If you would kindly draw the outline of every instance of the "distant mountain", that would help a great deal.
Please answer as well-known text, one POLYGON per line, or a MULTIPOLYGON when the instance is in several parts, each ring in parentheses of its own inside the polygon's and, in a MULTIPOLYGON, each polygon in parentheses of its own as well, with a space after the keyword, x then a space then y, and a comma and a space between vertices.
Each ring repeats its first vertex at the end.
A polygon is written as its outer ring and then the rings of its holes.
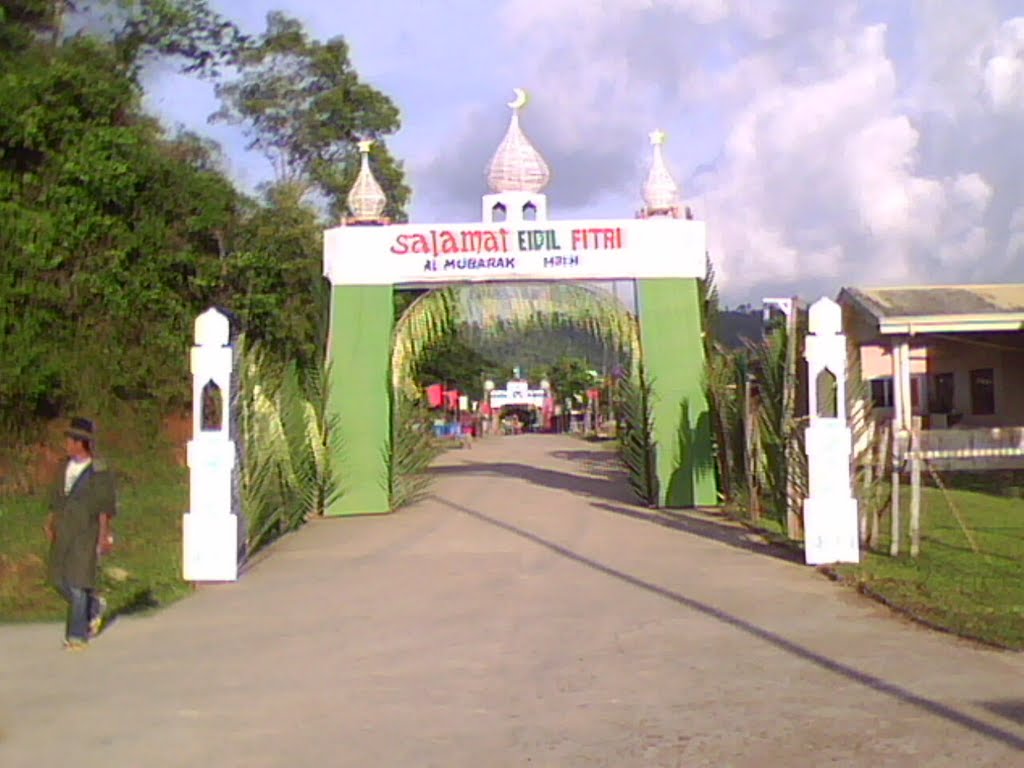
POLYGON ((757 344, 763 337, 763 322, 761 310, 752 308, 748 306, 742 306, 732 310, 726 309, 719 310, 716 326, 713 330, 716 339, 724 346, 731 349, 744 347, 744 339, 757 344))

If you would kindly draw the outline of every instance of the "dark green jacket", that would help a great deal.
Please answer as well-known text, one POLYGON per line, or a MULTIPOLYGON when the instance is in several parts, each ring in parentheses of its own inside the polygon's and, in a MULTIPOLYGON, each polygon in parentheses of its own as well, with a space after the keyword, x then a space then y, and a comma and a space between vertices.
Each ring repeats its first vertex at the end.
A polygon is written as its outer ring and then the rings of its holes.
POLYGON ((65 585, 81 588, 96 588, 98 560, 97 551, 100 528, 100 515, 116 515, 116 492, 113 474, 95 461, 81 473, 68 495, 63 492, 67 463, 63 464, 53 494, 51 506, 54 517, 55 538, 50 551, 50 579, 56 585, 65 585))

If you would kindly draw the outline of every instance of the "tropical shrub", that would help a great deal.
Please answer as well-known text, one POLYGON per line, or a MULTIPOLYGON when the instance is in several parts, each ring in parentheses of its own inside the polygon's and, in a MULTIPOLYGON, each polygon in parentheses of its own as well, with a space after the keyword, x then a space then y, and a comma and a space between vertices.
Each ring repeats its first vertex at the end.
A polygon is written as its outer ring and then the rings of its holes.
POLYGON ((294 361, 282 361, 258 343, 243 343, 242 366, 243 374, 239 402, 244 455, 241 487, 243 506, 247 520, 247 550, 250 554, 283 534, 296 529, 311 517, 322 513, 338 491, 337 479, 331 473, 330 454, 338 448, 334 420, 326 412, 328 371, 318 364, 302 365, 294 361))
POLYGON ((638 366, 635 376, 624 379, 620 382, 619 421, 620 426, 619 441, 621 458, 627 470, 630 485, 640 502, 651 507, 658 506, 659 490, 655 459, 654 426, 652 404, 653 389, 641 362, 638 366))

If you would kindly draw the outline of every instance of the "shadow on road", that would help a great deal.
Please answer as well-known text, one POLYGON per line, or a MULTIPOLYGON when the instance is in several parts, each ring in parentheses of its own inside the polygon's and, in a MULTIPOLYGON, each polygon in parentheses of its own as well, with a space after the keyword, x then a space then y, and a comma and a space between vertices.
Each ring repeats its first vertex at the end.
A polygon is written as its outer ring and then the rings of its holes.
POLYGON ((490 475, 517 478, 533 484, 553 489, 568 491, 574 494, 596 499, 627 504, 634 500, 623 474, 616 475, 582 474, 538 467, 516 462, 474 462, 468 461, 464 464, 436 466, 427 471, 435 476, 472 475, 490 475))
POLYGON ((981 706, 990 711, 1020 725, 1024 725, 1024 699, 1017 699, 1015 700, 1005 700, 990 702, 982 702, 981 706))
POLYGON ((616 514, 648 522, 727 545, 739 549, 796 563, 803 563, 803 556, 800 551, 764 540, 761 536, 731 522, 709 519, 682 511, 647 510, 639 507, 626 507, 593 501, 591 506, 616 514))
POLYGON ((515 478, 548 488, 567 491, 588 498, 594 508, 663 526, 740 549, 792 562, 803 562, 799 551, 768 542, 759 536, 729 521, 719 521, 681 511, 663 511, 644 508, 636 505, 636 499, 629 487, 627 475, 617 455, 606 450, 558 450, 546 454, 560 461, 570 462, 580 469, 574 472, 543 468, 516 462, 478 462, 468 459, 462 464, 433 467, 428 471, 438 476, 476 475, 485 474, 515 478))
MULTIPOLYGON (((908 689, 833 659, 720 609, 589 558, 531 532, 478 511, 433 495, 436 502, 515 535, 586 567, 700 613, 806 661, 813 665, 877 692, 1020 751, 1024 751, 1024 738, 1012 732, 985 722, 965 712, 915 693, 908 689)), ((984 704, 992 712, 1014 719, 1020 715, 1021 701, 984 704)))

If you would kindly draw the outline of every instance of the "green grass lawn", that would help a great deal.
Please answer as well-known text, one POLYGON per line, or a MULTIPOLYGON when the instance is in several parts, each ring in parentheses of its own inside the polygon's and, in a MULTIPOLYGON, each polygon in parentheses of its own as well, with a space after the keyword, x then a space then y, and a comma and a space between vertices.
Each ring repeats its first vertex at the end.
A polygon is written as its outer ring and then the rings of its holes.
MULTIPOLYGON (((904 553, 895 558, 883 553, 867 553, 859 566, 843 566, 836 569, 840 575, 882 598, 896 608, 931 624, 964 636, 1015 649, 1024 649, 1024 500, 971 490, 950 490, 949 495, 977 545, 980 553, 972 551, 971 544, 939 488, 922 488, 921 554, 915 560, 908 557, 906 543, 902 548, 904 553)), ((903 527, 906 531, 909 494, 904 497, 903 527)), ((888 553, 888 540, 882 542, 881 551, 888 553)))
MULTIPOLYGON (((114 615, 142 610, 171 602, 187 594, 191 588, 181 577, 181 516, 188 507, 188 469, 175 466, 165 446, 110 455, 108 463, 119 475, 121 517, 115 521, 116 550, 104 563, 104 571, 121 570, 122 581, 104 574, 101 584, 108 601, 108 611, 114 615)), ((58 620, 64 617, 65 604, 46 582, 46 559, 48 547, 42 527, 47 515, 46 494, 30 497, 0 495, 0 621, 58 620)))

